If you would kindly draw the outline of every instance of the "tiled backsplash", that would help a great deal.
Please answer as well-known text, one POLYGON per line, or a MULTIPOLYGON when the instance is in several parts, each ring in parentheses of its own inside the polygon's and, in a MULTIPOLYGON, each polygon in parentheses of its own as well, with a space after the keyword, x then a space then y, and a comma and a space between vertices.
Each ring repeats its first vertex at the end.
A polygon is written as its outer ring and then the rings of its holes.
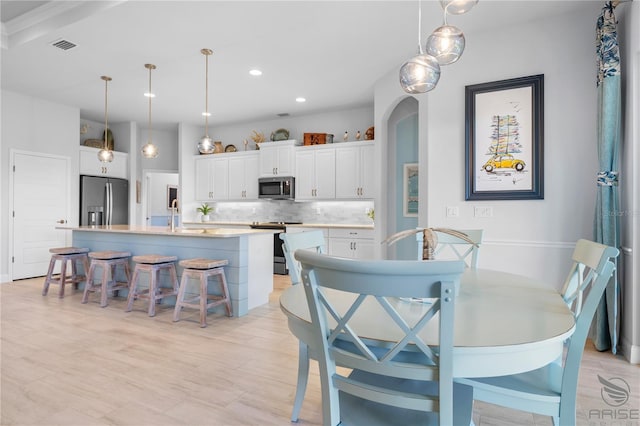
POLYGON ((266 200, 257 202, 225 202, 209 203, 214 207, 214 211, 211 215, 211 221, 232 222, 252 222, 257 221, 262 222, 277 221, 328 224, 343 224, 368 225, 373 223, 366 213, 374 206, 373 201, 331 201, 319 202, 270 201, 266 200))

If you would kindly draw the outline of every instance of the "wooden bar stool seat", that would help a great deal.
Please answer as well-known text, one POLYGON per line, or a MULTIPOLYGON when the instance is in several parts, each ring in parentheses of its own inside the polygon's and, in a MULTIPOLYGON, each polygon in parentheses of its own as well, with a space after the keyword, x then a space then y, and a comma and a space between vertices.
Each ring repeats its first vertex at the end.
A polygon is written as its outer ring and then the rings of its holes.
POLYGON ((200 323, 201 327, 207 327, 206 318, 208 309, 223 304, 225 305, 227 316, 232 316, 232 307, 230 302, 229 293, 223 266, 228 265, 228 260, 216 260, 198 258, 183 260, 178 263, 184 268, 174 311, 174 322, 179 321, 180 313, 183 307, 199 309, 200 313, 200 323), (199 295, 185 300, 185 294, 189 278, 198 279, 200 282, 200 290, 199 295), (217 276, 220 287, 220 295, 216 295, 208 294, 208 278, 212 276, 217 276))
POLYGON ((176 256, 168 256, 153 254, 134 256, 132 259, 136 264, 129 288, 128 300, 126 312, 130 312, 133 307, 134 299, 140 299, 149 300, 148 315, 155 316, 155 309, 156 301, 169 296, 173 296, 178 294, 179 285, 175 267, 176 256), (159 287, 159 272, 166 269, 169 273, 172 287, 168 288, 159 287), (140 272, 148 272, 150 276, 149 281, 149 287, 145 289, 138 289, 139 279, 140 272))
POLYGON ((65 284, 73 284, 76 289, 79 282, 86 281, 86 275, 89 269, 89 264, 87 255, 89 248, 67 247, 60 247, 58 248, 52 248, 48 251, 52 254, 47 274, 45 278, 42 294, 44 296, 48 294, 50 284, 57 284, 60 286, 58 294, 59 298, 64 298, 65 284), (59 277, 54 277, 54 272, 56 261, 61 261, 59 277), (84 275, 79 275, 77 269, 78 261, 83 268, 84 275), (67 275, 67 263, 71 262, 71 276, 67 275))
POLYGON ((83 294, 82 303, 88 303, 89 293, 99 291, 101 295, 100 307, 107 307, 107 297, 109 293, 116 294, 119 289, 128 289, 131 281, 129 262, 131 256, 131 252, 115 251, 106 251, 91 252, 87 255, 91 259, 88 277, 83 294), (126 282, 117 282, 116 275, 118 266, 120 266, 126 278, 126 282), (95 284, 95 271, 98 266, 102 269, 102 278, 99 284, 95 284))

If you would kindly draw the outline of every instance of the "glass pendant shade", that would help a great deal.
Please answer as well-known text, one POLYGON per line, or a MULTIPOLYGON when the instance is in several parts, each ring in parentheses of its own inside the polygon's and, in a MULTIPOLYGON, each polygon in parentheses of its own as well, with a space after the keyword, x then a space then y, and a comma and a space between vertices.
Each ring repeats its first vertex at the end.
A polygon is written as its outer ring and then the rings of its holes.
POLYGON ((198 151, 202 154, 212 154, 214 151, 214 145, 212 139, 208 136, 203 136, 198 143, 198 151))
POLYGON ((114 157, 113 152, 107 149, 102 148, 98 153, 98 158, 102 163, 112 162, 114 157))
POLYGON ((150 142, 148 142, 148 143, 144 145, 142 149, 142 153, 145 158, 151 158, 149 159, 156 158, 158 155, 158 151, 157 147, 150 142))
POLYGON ((463 53, 465 45, 465 40, 463 32, 455 26, 447 25, 443 25, 434 30, 427 40, 426 47, 426 52, 435 58, 440 65, 446 65, 451 64, 457 61, 463 53))
POLYGON ((400 83, 404 91, 411 94, 416 94, 425 93, 435 88, 440 77, 440 66, 435 58, 428 54, 419 54, 410 59, 402 65, 399 75, 400 83))
POLYGON ((450 14, 457 15, 463 14, 469 11, 474 5, 478 3, 478 0, 440 0, 441 5, 445 12, 450 14))

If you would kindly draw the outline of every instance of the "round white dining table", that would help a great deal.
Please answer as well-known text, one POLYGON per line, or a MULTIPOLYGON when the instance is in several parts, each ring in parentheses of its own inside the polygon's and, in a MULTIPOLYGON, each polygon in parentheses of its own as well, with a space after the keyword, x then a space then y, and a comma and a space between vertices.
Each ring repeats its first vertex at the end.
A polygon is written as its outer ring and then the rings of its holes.
MULTIPOLYGON (((514 374, 539 368, 559 358, 563 352, 563 343, 573 333, 575 326, 574 316, 557 290, 552 287, 523 276, 499 271, 476 269, 466 269, 461 278, 455 309, 454 359, 453 363, 454 377, 484 377, 514 374)), ((285 290, 280 297, 280 307, 287 317, 289 328, 296 337, 311 347, 311 323, 303 285, 295 285, 285 290)), ((355 326, 359 335, 371 341, 383 344, 394 340, 398 329, 381 310, 381 306, 371 299, 366 308, 362 310, 355 326)), ((410 317, 413 311, 418 317, 423 310, 429 308, 428 302, 397 299, 395 303, 410 317)), ((339 292, 329 292, 330 301, 337 306, 347 306, 355 295, 339 292)), ((437 330, 433 327, 425 329, 421 337, 428 343, 437 341, 437 330)))

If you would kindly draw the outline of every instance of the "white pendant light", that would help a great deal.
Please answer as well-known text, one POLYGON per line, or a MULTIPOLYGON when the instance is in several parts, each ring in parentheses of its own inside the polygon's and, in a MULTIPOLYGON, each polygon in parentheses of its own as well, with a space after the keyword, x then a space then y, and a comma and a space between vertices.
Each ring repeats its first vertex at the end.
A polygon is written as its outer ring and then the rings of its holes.
POLYGON ((413 57, 403 64, 400 69, 399 76, 400 84, 404 91, 411 94, 416 94, 425 93, 435 88, 440 78, 440 67, 437 60, 432 56, 427 53, 425 54, 422 49, 421 34, 421 1, 418 1, 418 46, 419 54, 413 57))
POLYGON ((457 15, 463 14, 467 12, 474 6, 478 3, 478 0, 440 0, 441 5, 445 12, 450 14, 457 15))
POLYGON ((150 159, 158 157, 158 150, 156 146, 152 143, 152 132, 151 109, 151 105, 153 94, 151 88, 151 73, 153 69, 156 69, 156 66, 152 64, 147 64, 143 65, 149 70, 149 89, 146 95, 148 98, 148 139, 147 143, 143 146, 142 151, 143 156, 150 159))
POLYGON ((208 108, 208 58, 213 52, 209 49, 201 49, 201 52, 205 57, 206 66, 205 79, 205 134, 198 143, 198 149, 201 154, 212 154, 214 151, 214 145, 212 140, 208 134, 208 119, 209 115, 208 108))
POLYGON ((113 152, 109 149, 107 140, 108 136, 108 116, 107 112, 108 108, 108 82, 112 80, 112 78, 107 76, 101 76, 101 78, 105 83, 105 122, 104 141, 104 145, 102 149, 98 153, 98 158, 101 162, 105 163, 112 162, 114 157, 113 152))

